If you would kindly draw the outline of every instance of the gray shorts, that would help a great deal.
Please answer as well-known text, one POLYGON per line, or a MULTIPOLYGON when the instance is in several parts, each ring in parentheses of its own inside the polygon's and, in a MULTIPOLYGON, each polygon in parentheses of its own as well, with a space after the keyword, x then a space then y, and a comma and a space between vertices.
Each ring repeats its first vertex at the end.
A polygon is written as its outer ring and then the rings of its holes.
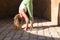
POLYGON ((19 12, 20 14, 20 10, 24 9, 25 12, 27 12, 27 9, 25 5, 21 3, 19 7, 19 12))

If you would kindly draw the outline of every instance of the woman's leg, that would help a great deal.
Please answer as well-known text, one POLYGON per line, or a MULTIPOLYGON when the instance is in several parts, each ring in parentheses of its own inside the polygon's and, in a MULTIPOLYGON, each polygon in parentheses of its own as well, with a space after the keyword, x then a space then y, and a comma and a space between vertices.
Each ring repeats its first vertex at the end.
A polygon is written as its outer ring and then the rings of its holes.
POLYGON ((28 25, 29 20, 27 15, 26 14, 24 10, 20 10, 20 16, 22 19, 23 17, 26 23, 25 31, 26 29, 27 31, 28 25))
POLYGON ((34 18, 33 17, 33 7, 32 3, 30 4, 28 4, 27 7, 29 14, 30 18, 30 22, 31 26, 30 24, 30 30, 32 30, 34 18))

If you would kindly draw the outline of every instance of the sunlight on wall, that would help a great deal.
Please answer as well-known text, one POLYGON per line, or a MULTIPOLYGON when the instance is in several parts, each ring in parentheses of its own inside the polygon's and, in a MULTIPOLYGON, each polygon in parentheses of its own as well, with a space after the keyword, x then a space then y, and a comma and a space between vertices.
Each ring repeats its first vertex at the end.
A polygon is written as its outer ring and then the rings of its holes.
POLYGON ((52 24, 58 25, 58 12, 59 4, 59 0, 51 0, 51 18, 52 24))

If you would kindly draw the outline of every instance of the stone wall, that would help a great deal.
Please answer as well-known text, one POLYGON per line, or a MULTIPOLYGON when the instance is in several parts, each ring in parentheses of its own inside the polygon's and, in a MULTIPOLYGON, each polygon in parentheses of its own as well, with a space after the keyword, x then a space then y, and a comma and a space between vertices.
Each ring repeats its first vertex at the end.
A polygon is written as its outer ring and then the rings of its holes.
MULTIPOLYGON (((5 17, 3 18, 13 16, 18 13, 18 9, 20 4, 22 0, 0 0, 0 18, 5 17)), ((50 11, 51 7, 50 9, 51 4, 49 3, 52 1, 48 0, 33 0, 34 8, 34 16, 36 16, 42 18, 42 17, 48 19, 50 19, 51 14, 50 16, 50 11)))
POLYGON ((42 14, 43 16, 42 17, 47 19, 50 20, 51 20, 51 0, 44 0, 46 1, 42 0, 45 2, 43 2, 43 6, 44 10, 42 11, 43 13, 42 14))
POLYGON ((22 0, 0 0, 0 18, 4 18, 12 16, 17 13, 18 13, 18 8, 21 1, 22 0))
POLYGON ((50 20, 51 20, 51 0, 37 0, 35 1, 34 2, 34 15, 40 17, 40 18, 44 18, 50 20))

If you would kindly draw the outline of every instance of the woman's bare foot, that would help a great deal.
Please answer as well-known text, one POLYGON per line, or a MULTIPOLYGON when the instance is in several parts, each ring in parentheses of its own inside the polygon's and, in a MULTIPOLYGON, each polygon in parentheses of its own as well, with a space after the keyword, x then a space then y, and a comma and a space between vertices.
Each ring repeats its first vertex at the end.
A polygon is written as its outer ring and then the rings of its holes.
POLYGON ((25 27, 24 30, 27 31, 28 29, 28 27, 25 27))
POLYGON ((34 29, 33 28, 33 26, 30 26, 30 30, 34 29))

